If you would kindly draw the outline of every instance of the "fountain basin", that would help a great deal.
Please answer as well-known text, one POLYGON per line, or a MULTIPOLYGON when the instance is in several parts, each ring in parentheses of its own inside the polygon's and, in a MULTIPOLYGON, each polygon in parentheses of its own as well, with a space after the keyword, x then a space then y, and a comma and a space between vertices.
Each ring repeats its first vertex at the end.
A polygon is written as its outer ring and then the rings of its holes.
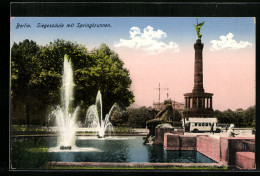
MULTIPOLYGON (((68 162, 72 163, 76 162, 101 163, 107 162, 112 163, 174 163, 216 163, 215 161, 196 151, 169 151, 165 150, 162 146, 154 145, 143 145, 143 136, 114 136, 103 138, 99 138, 96 136, 76 136, 75 146, 71 146, 71 150, 61 150, 60 147, 57 147, 58 141, 58 137, 35 137, 34 140, 40 139, 45 141, 45 146, 41 146, 49 149, 50 158, 50 162, 68 162)), ((22 136, 19 140, 23 140, 22 136)))
POLYGON ((71 146, 60 146, 60 150, 71 150, 71 146))

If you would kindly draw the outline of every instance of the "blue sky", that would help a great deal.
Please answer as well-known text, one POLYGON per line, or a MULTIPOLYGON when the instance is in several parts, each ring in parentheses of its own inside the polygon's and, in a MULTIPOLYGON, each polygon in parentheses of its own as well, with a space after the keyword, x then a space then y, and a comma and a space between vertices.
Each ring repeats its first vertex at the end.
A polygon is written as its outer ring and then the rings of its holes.
MULTIPOLYGON (((11 44, 19 42, 25 39, 35 40, 38 45, 45 45, 57 39, 69 40, 85 46, 89 49, 97 47, 102 43, 106 43, 110 48, 116 51, 124 62, 126 67, 130 72, 132 83, 131 89, 135 93, 135 106, 152 106, 152 103, 158 101, 158 92, 154 90, 160 82, 162 87, 168 87, 170 98, 183 103, 184 99, 183 94, 191 91, 193 87, 194 63, 194 50, 193 45, 196 41, 197 37, 196 31, 193 25, 197 23, 195 17, 185 17, 181 18, 167 17, 146 18, 142 17, 117 17, 57 18, 51 17, 47 18, 39 17, 15 17, 11 19, 11 44), (75 26, 72 28, 37 28, 37 23, 48 24, 63 23, 64 25, 73 23, 104 24, 110 24, 112 27, 102 28, 78 28, 75 26), (16 29, 17 23, 24 24, 30 24, 31 28, 22 28, 16 29)), ((213 109, 225 110, 229 108, 235 110, 239 108, 246 108, 255 104, 255 25, 253 17, 235 18, 216 18, 212 17, 208 18, 199 18, 199 22, 206 21, 201 30, 203 44, 204 42, 203 57, 204 87, 205 91, 214 93, 213 102, 214 102, 213 109)), ((166 99, 166 92, 161 92, 161 100, 166 99)))
MULTIPOLYGON (((137 18, 129 17, 123 18, 119 17, 109 18, 46 18, 28 18, 16 17, 12 19, 11 26, 11 40, 15 42, 21 41, 27 38, 34 40, 39 44, 44 45, 55 39, 60 38, 67 40, 77 41, 78 43, 85 44, 98 45, 103 42, 111 45, 116 42, 121 38, 129 38, 129 29, 134 26, 139 27, 141 30, 148 26, 152 26, 155 31, 159 29, 167 33, 167 38, 164 39, 165 42, 173 41, 179 44, 188 44, 196 39, 196 34, 195 27, 192 25, 196 23, 196 17, 188 18, 159 18, 161 17, 153 18, 137 18), (111 24, 112 28, 95 28, 91 29, 85 28, 50 28, 46 29, 36 28, 38 22, 46 24, 53 23, 62 23, 66 24, 71 23, 79 23, 107 23, 111 24), (23 24, 27 23, 31 25, 31 28, 20 29, 15 29, 17 23, 23 24)), ((226 35, 230 32, 234 33, 234 37, 237 41, 244 40, 248 41, 251 43, 255 43, 255 38, 254 29, 255 31, 254 18, 248 17, 250 18, 199 18, 199 22, 206 21, 201 30, 203 43, 206 43, 214 39, 219 39, 219 35, 226 35)))

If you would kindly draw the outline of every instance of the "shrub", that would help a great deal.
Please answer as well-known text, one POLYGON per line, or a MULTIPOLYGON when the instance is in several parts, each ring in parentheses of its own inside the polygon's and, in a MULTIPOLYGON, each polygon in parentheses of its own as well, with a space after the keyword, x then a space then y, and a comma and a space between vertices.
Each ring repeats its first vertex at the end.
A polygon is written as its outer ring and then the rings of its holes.
POLYGON ((128 118, 127 125, 128 127, 141 128, 145 128, 146 126, 146 121, 149 120, 153 119, 156 116, 157 112, 157 111, 151 108, 143 107, 139 107, 141 108, 128 108, 126 112, 127 112, 128 118))
POLYGON ((127 127, 115 127, 113 131, 113 133, 118 134, 122 133, 121 134, 123 133, 124 134, 131 134, 135 131, 131 128, 127 127))

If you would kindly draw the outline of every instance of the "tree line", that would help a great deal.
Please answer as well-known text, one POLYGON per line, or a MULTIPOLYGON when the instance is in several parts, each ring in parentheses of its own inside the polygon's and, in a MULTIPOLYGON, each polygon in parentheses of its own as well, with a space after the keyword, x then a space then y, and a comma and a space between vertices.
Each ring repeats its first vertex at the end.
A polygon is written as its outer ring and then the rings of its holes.
POLYGON ((60 95, 62 80, 62 75, 64 55, 67 54, 71 60, 74 72, 74 102, 73 107, 80 106, 80 111, 78 116, 78 120, 84 121, 87 108, 94 103, 98 90, 101 91, 103 99, 103 109, 104 113, 108 113, 110 107, 116 102, 123 109, 134 103, 134 96, 130 88, 132 81, 130 77, 129 72, 124 66, 123 62, 115 52, 109 48, 106 44, 102 44, 98 47, 88 51, 86 47, 75 42, 67 41, 60 39, 55 40, 44 46, 40 46, 34 41, 27 39, 18 43, 14 42, 11 48, 11 114, 12 124, 23 124, 46 125, 48 122, 48 116, 53 109, 55 105, 60 104, 60 95))
POLYGON ((234 127, 255 127, 255 106, 252 106, 244 110, 242 108, 236 109, 238 110, 233 111, 229 109, 224 111, 215 110, 214 112, 214 116, 217 117, 219 123, 232 123, 236 126, 234 127))
MULTIPOLYGON (((160 112, 151 107, 147 107, 143 106, 144 107, 140 107, 136 108, 130 107, 125 110, 118 109, 113 113, 112 118, 112 122, 114 126, 121 126, 137 128, 145 128, 146 126, 146 121, 156 118, 155 117, 160 112)), ((252 106, 244 110, 240 108, 234 111, 230 110, 230 109, 223 111, 215 110, 214 113, 214 117, 218 118, 218 123, 230 124, 232 123, 236 126, 234 127, 243 128, 247 127, 254 128, 255 126, 255 106, 252 106)), ((182 126, 182 121, 181 123, 182 117, 183 119, 182 113, 177 110, 173 111, 175 112, 169 111, 167 115, 169 117, 169 121, 166 123, 169 123, 176 127, 178 126, 178 127, 182 126)))
MULTIPOLYGON (((125 110, 121 110, 120 108, 117 108, 112 115, 111 120, 113 125, 116 126, 122 126, 136 128, 145 128, 146 126, 146 122, 149 120, 154 119, 159 112, 153 108, 152 107, 148 107, 142 106, 143 107, 139 107, 133 108, 135 107, 129 107, 125 110)), ((182 117, 180 112, 177 110, 173 110, 171 109, 162 115, 167 116, 167 121, 164 123, 169 123, 174 125, 175 126, 181 126, 181 121, 182 117)))
MULTIPOLYGON (((113 113, 112 118, 112 122, 114 126, 123 126, 137 128, 145 128, 146 126, 146 121, 156 118, 155 117, 160 112, 151 107, 143 107, 145 106, 137 108, 130 107, 123 111, 119 109, 118 109, 113 113)), ((230 110, 230 109, 223 111, 215 110, 214 113, 214 117, 218 118, 218 123, 224 123, 229 124, 233 123, 236 127, 240 128, 247 127, 254 128, 255 126, 255 106, 252 106, 244 110, 240 108, 234 111, 230 110)), ((181 121, 182 117, 182 115, 179 111, 175 110, 174 112, 169 111, 167 115, 168 117, 169 115, 169 122, 167 123, 173 123, 173 126, 180 126, 182 125, 181 121)))

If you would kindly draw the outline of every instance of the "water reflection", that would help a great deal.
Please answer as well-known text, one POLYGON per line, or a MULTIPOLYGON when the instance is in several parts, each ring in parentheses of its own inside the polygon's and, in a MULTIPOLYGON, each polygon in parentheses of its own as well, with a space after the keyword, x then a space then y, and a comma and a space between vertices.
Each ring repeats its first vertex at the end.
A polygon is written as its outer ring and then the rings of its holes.
POLYGON ((202 154, 198 152, 196 152, 196 155, 197 163, 211 163, 213 160, 202 154))
POLYGON ((167 151, 167 157, 166 162, 173 163, 194 163, 198 162, 196 160, 196 153, 198 152, 194 151, 167 151))
POLYGON ((152 163, 161 162, 165 161, 166 157, 167 158, 166 154, 167 155, 165 150, 164 150, 162 146, 154 145, 149 145, 148 147, 147 145, 148 157, 148 161, 152 163))
MULTIPOLYGON (((123 137, 110 137, 103 139, 98 138, 94 137, 88 137, 86 136, 77 138, 75 145, 74 150, 66 151, 60 151, 57 147, 57 137, 27 138, 22 138, 18 140, 30 140, 33 141, 27 144, 30 145, 37 142, 37 140, 45 140, 44 147, 49 148, 51 155, 51 161, 76 162, 134 162, 167 163, 214 163, 214 161, 198 152, 194 151, 166 151, 162 146, 154 145, 143 145, 143 137, 139 136, 123 137), (57 150, 54 150, 56 146, 57 150)), ((33 146, 28 146, 28 148, 33 147, 33 146)), ((17 141, 17 140, 13 140, 13 142, 17 141)))
POLYGON ((111 161, 124 162, 128 162, 128 156, 127 158, 129 151, 129 140, 119 140, 117 137, 114 141, 112 138, 106 140, 106 138, 101 140, 102 139, 96 138, 92 138, 88 140, 77 140, 76 142, 76 146, 80 148, 81 147, 94 147, 103 151, 104 152, 95 152, 87 153, 80 154, 83 156, 79 157, 84 161, 89 162, 87 161, 96 162, 104 162, 111 161))

